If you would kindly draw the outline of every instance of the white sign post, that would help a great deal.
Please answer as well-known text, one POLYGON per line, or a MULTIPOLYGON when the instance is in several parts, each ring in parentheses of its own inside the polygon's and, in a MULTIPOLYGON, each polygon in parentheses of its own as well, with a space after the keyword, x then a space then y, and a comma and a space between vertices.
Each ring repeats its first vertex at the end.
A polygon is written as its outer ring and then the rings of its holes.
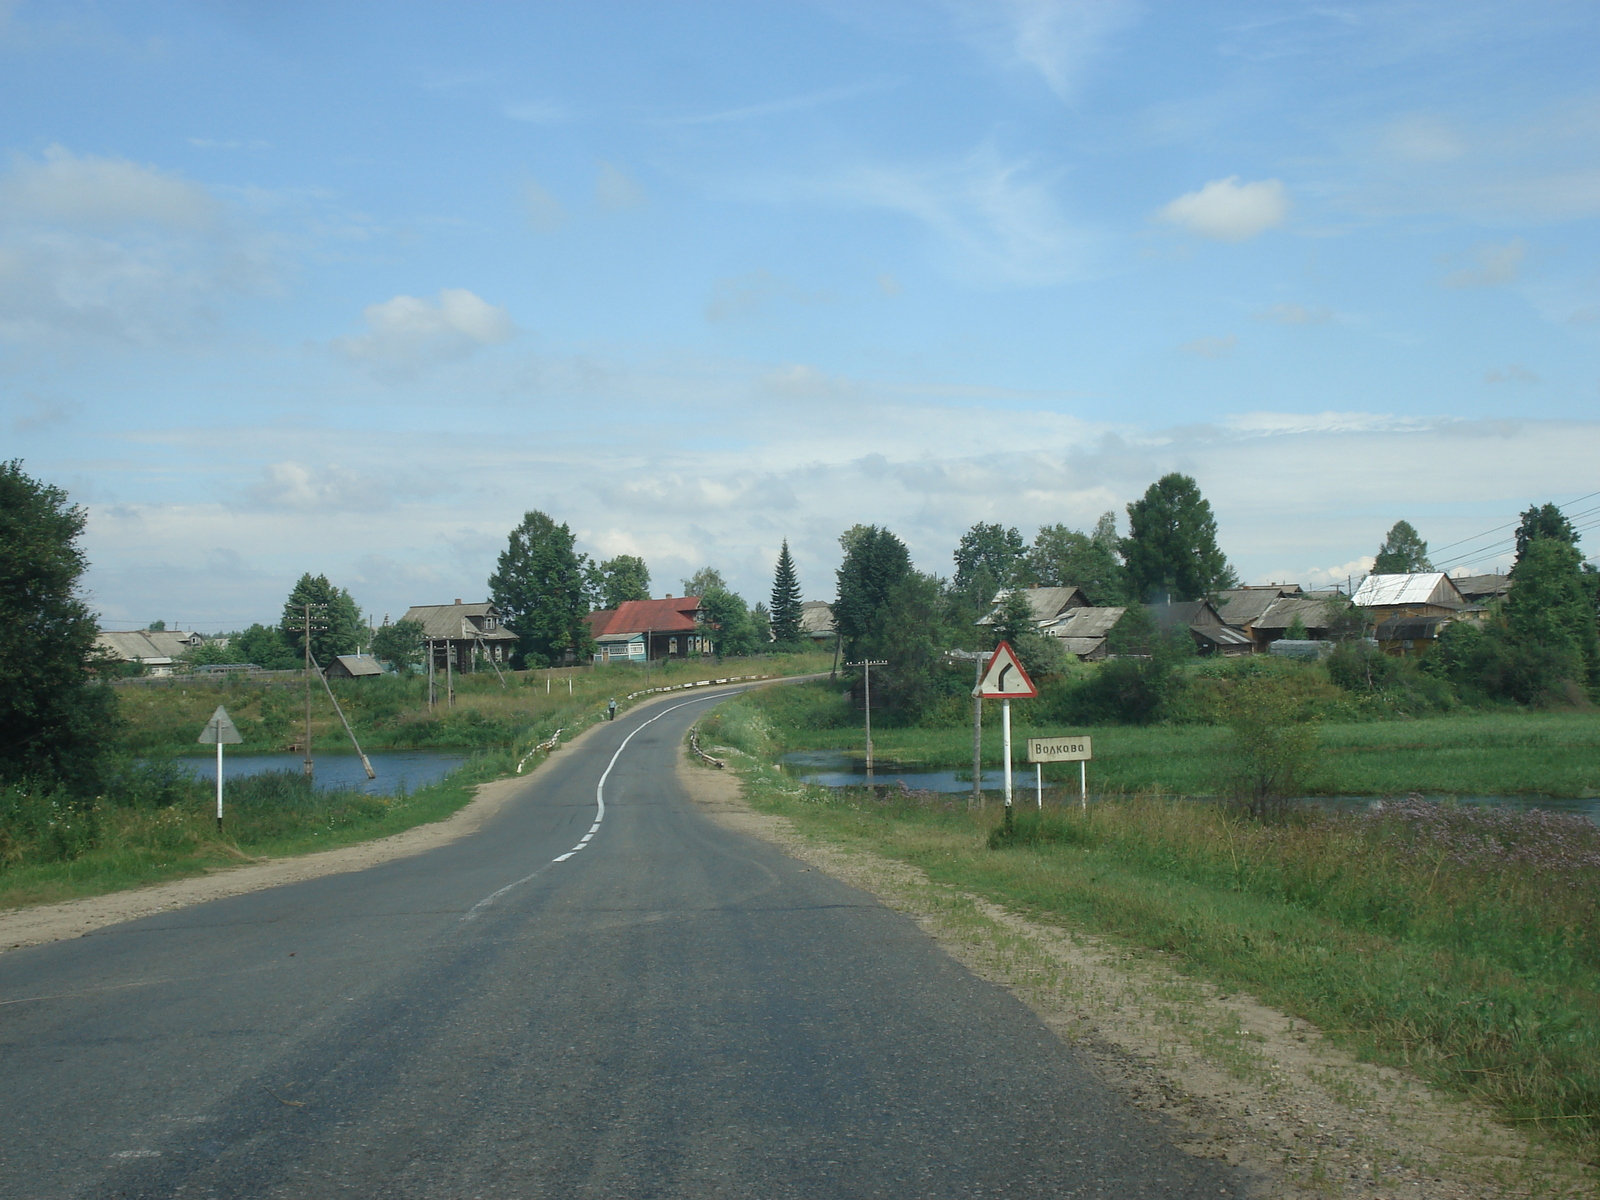
MULTIPOLYGON (((1092 756, 1091 739, 1086 735, 1065 737, 1029 739, 1029 761, 1039 764, 1038 769, 1042 777, 1042 763, 1047 762, 1078 761, 1080 765, 1080 799, 1082 807, 1086 809, 1086 763, 1092 756)), ((1041 783, 1041 802, 1042 806, 1042 787, 1041 783)))
POLYGON ((1002 727, 1004 747, 1004 792, 1005 818, 1008 829, 1011 823, 1013 798, 1011 730, 1009 705, 1012 698, 1034 698, 1039 693, 1008 643, 1002 641, 996 649, 973 694, 984 699, 1000 699, 1002 703, 1002 727))
POLYGON ((216 744, 216 766, 217 828, 220 833, 223 823, 223 748, 225 744, 242 744, 242 737, 223 706, 219 706, 197 739, 198 744, 216 744))

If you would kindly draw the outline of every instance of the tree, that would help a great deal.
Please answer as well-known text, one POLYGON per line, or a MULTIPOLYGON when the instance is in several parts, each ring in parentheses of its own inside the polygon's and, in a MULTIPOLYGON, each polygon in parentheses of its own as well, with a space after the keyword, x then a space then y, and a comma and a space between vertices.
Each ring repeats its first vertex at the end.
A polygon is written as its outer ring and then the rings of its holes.
POLYGON ((798 643, 801 637, 802 590, 797 577, 794 563, 785 539, 776 565, 769 614, 773 641, 783 646, 798 643))
POLYGON ((279 628, 294 655, 296 665, 304 665, 306 605, 310 604, 311 650, 314 665, 326 668, 335 656, 357 652, 361 637, 362 627, 359 609, 348 592, 332 584, 326 576, 306 573, 297 583, 286 600, 279 628))
POLYGON ((1019 530, 981 522, 972 526, 962 537, 954 554, 956 571, 951 584, 956 591, 970 594, 982 602, 989 602, 997 591, 1018 581, 1019 570, 1024 566, 1025 543, 1019 530))
POLYGON ((158 619, 148 623, 146 627, 147 631, 165 631, 166 625, 164 619, 158 619))
POLYGON ((87 564, 77 542, 87 520, 83 509, 69 504, 66 492, 24 474, 19 459, 0 465, 0 781, 32 781, 62 785, 79 795, 90 796, 100 784, 104 758, 117 729, 114 693, 93 681, 91 666, 95 659, 96 619, 79 594, 79 582, 87 564))
POLYGON ((559 664, 569 655, 582 659, 590 641, 584 618, 590 610, 586 576, 587 558, 574 550, 575 537, 564 522, 558 525, 545 513, 531 510, 509 535, 507 549, 499 555, 494 573, 487 579, 491 600, 501 612, 502 624, 520 637, 515 662, 519 666, 559 664))
POLYGON ((1126 562, 1130 601, 1147 600, 1164 595, 1175 602, 1199 599, 1236 584, 1237 579, 1216 541, 1217 526, 1209 504, 1201 495, 1196 481, 1188 476, 1172 472, 1151 485, 1142 498, 1128 505, 1130 533, 1120 544, 1126 562))
POLYGON ((1540 648, 1552 657, 1551 666, 1564 680, 1585 681, 1600 673, 1600 649, 1594 604, 1586 587, 1580 554, 1576 547, 1558 537, 1538 536, 1527 542, 1512 571, 1513 586, 1503 608, 1507 631, 1513 640, 1525 646, 1540 648))
POLYGON ((391 624, 387 622, 374 633, 372 641, 372 655, 380 661, 389 663, 397 673, 405 674, 422 664, 424 652, 425 628, 420 622, 403 619, 391 624))
POLYGON ((618 608, 623 602, 650 599, 650 574, 644 559, 630 555, 619 555, 600 563, 596 569, 594 600, 598 608, 609 610, 618 608))
POLYGON ((182 655, 183 660, 192 666, 206 665, 230 664, 239 661, 234 657, 235 651, 231 638, 226 645, 217 640, 209 640, 193 647, 182 655))
POLYGON ((278 627, 269 627, 256 623, 230 639, 230 650, 233 661, 252 664, 267 670, 287 670, 302 666, 303 662, 278 627))
POLYGON ((1400 520, 1390 529, 1376 556, 1373 568, 1373 574, 1408 574, 1433 571, 1433 567, 1427 555, 1427 545, 1409 522, 1400 520))
POLYGON ((688 578, 681 581, 685 596, 702 596, 713 590, 728 591, 728 585, 720 571, 713 567, 707 566, 700 569, 688 578))
POLYGON ((1579 535, 1571 523, 1556 505, 1548 503, 1541 506, 1534 506, 1522 513, 1515 534, 1516 559, 1520 561, 1530 543, 1539 538, 1551 538, 1575 547, 1579 539, 1579 535))
POLYGON ((758 648, 756 630, 744 600, 736 594, 721 587, 710 587, 700 593, 703 620, 709 631, 715 653, 719 657, 749 655, 758 648))
POLYGON ((847 553, 836 573, 838 591, 834 611, 835 626, 847 657, 856 658, 862 641, 880 632, 891 591, 911 573, 909 554, 904 544, 890 531, 874 526, 856 526, 842 535, 840 540, 847 553))
POLYGON ((770 614, 765 604, 759 601, 750 609, 750 617, 755 633, 755 640, 758 648, 764 648, 773 642, 770 614))
POLYGON ((1082 589, 1094 606, 1122 606, 1128 603, 1126 570, 1117 557, 1114 521, 1109 526, 1109 538, 1100 535, 1112 513, 1107 513, 1101 520, 1101 527, 1092 535, 1074 531, 1062 523, 1041 527, 1026 557, 1026 572, 1041 585, 1059 587, 1076 586, 1082 589))

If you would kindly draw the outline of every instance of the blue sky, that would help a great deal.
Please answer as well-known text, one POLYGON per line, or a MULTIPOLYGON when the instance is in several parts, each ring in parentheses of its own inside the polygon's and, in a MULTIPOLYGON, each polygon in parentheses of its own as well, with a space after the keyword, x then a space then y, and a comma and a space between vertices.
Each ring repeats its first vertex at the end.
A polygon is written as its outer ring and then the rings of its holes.
POLYGON ((0 432, 6 452, 87 506, 91 598, 113 629, 149 621, 215 630, 273 618, 299 573, 327 573, 378 618, 413 604, 478 597, 508 532, 529 508, 568 522, 589 554, 642 554, 662 594, 700 565, 716 565, 749 599, 765 598, 781 538, 791 541, 808 598, 829 598, 841 530, 868 521, 899 532, 922 568, 948 574, 953 544, 974 521, 1090 526, 1172 469, 1194 474, 1216 511, 1223 547, 1246 580, 1323 583, 1361 572, 1392 522, 1405 517, 1461 567, 1505 565, 1495 531, 1535 501, 1594 507, 1600 437, 1600 10, 1587 3, 1147 3, 1100 2, 359 4, 0 2, 0 432))

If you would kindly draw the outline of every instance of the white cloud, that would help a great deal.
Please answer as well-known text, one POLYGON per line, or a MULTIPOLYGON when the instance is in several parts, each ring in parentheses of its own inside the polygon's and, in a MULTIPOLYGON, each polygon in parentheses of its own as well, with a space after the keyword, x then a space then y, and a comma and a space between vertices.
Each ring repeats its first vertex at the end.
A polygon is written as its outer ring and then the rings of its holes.
POLYGON ((504 113, 508 118, 522 122, 541 125, 550 125, 559 124, 569 119, 565 107, 553 102, 532 101, 515 103, 506 106, 504 113))
POLYGON ((567 212, 556 198, 538 183, 530 180, 523 185, 522 194, 525 217, 530 228, 537 233, 551 233, 561 228, 567 221, 567 212))
POLYGON ((1516 281, 1527 256, 1527 244, 1520 238, 1514 238, 1504 245, 1484 244, 1474 247, 1473 256, 1477 266, 1455 270, 1441 281, 1445 287, 1456 288, 1495 286, 1516 281))
POLYGON ((1236 335, 1229 334, 1221 337, 1204 336, 1183 344, 1178 348, 1184 352, 1207 359, 1216 359, 1228 356, 1237 345, 1236 335))
POLYGON ((404 294, 362 310, 370 332, 361 336, 333 340, 332 345, 337 352, 354 361, 368 363, 383 371, 408 373, 430 362, 459 360, 484 347, 509 341, 517 331, 505 309, 490 304, 467 289, 445 288, 434 302, 404 294))
POLYGON ((19 434, 39 432, 69 423, 82 412, 83 405, 73 401, 38 395, 27 391, 23 397, 27 405, 26 410, 19 410, 11 421, 12 431, 19 434))
POLYGON ((828 303, 832 298, 828 293, 806 293, 763 269, 744 276, 724 278, 715 282, 712 298, 705 310, 706 319, 713 321, 723 321, 731 318, 757 315, 765 311, 776 299, 803 305, 828 303))
POLYGON ((641 186, 633 179, 611 163, 601 162, 596 184, 596 201, 602 209, 609 212, 620 211, 642 207, 647 203, 647 197, 641 186))
POLYGON ((1600 169, 1594 162, 1595 138, 1600 135, 1600 102, 1592 94, 1534 113, 1512 111, 1502 118, 1475 124, 1412 114, 1345 140, 1349 179, 1326 185, 1349 209, 1371 215, 1444 214, 1476 222, 1563 221, 1600 216, 1600 169))
POLYGON ((169 173, 119 159, 75 155, 53 146, 39 159, 16 155, 0 180, 0 340, 36 346, 107 340, 149 344, 202 333, 216 323, 222 303, 239 294, 269 290, 275 282, 276 240, 245 226, 207 189, 169 173))
POLYGON ((1136 20, 1140 6, 1125 0, 1002 0, 998 3, 948 0, 964 33, 991 59, 1004 67, 1035 72, 1058 97, 1069 102, 1082 90, 1096 60, 1104 55, 1107 41, 1136 20))
POLYGON ((1243 242, 1286 221, 1290 206, 1288 191, 1280 180, 1272 179, 1240 184, 1238 175, 1209 182, 1198 191, 1183 195, 1163 207, 1158 214, 1160 219, 1183 227, 1202 236, 1226 242, 1243 242))
POLYGON ((920 567, 946 573, 959 534, 979 519, 1032 529, 1059 520, 1080 528, 1137 497, 1159 476, 1173 469, 1194 475, 1217 513, 1224 548, 1245 577, 1323 583, 1375 548, 1394 519, 1411 518, 1435 545, 1504 524, 1535 501, 1591 491, 1592 464, 1600 452, 1600 422, 1448 422, 1363 412, 1247 412, 1205 427, 1141 428, 1085 421, 1071 398, 1025 393, 993 395, 841 377, 802 363, 776 369, 717 362, 692 371, 677 361, 655 368, 618 364, 581 392, 582 370, 573 366, 550 400, 453 408, 433 427, 182 428, 142 437, 127 476, 107 486, 121 507, 90 502, 89 554, 98 601, 113 617, 161 615, 162 579, 148 563, 193 564, 196 547, 234 547, 247 557, 258 582, 214 587, 180 571, 186 597, 209 614, 250 593, 254 607, 208 624, 268 619, 301 572, 324 572, 377 612, 479 594, 507 533, 529 508, 571 523, 585 552, 642 553, 661 589, 707 563, 720 567, 749 598, 765 595, 779 539, 789 538, 809 598, 828 598, 838 557, 837 534, 858 520, 883 523, 907 540, 920 567), (176 503, 165 498, 177 475, 209 480, 215 503, 176 503), (449 481, 450 489, 429 493, 418 482, 449 481))
POLYGON ((1294 302, 1278 302, 1256 313, 1256 319, 1289 325, 1300 325, 1326 323, 1333 319, 1333 312, 1325 307, 1316 307, 1310 308, 1294 302))
POLYGON ((874 165, 861 167, 830 178, 795 183, 792 190, 823 201, 894 212, 912 218, 934 235, 957 273, 983 281, 1031 285, 1054 284, 1085 275, 1097 239, 1067 218, 1054 194, 1051 178, 1041 178, 1028 162, 1003 160, 992 148, 984 147, 961 159, 924 166, 874 165))
POLYGON ((1521 365, 1513 363, 1503 369, 1491 368, 1485 374, 1485 382, 1493 384, 1510 382, 1523 383, 1536 383, 1540 381, 1540 377, 1536 373, 1521 365))
POLYGON ((348 470, 335 463, 315 466, 298 461, 284 461, 263 466, 257 482, 245 489, 243 501, 248 508, 326 514, 381 511, 393 506, 398 486, 391 477, 379 477, 348 470))

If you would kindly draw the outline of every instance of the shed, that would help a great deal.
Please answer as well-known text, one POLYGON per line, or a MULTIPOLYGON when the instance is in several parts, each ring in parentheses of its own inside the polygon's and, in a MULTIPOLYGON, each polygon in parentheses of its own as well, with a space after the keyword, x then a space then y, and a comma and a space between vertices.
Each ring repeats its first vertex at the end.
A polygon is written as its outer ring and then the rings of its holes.
POLYGON ((383 668, 375 657, 365 654, 335 656, 323 673, 330 679, 367 678, 384 674, 383 668))

